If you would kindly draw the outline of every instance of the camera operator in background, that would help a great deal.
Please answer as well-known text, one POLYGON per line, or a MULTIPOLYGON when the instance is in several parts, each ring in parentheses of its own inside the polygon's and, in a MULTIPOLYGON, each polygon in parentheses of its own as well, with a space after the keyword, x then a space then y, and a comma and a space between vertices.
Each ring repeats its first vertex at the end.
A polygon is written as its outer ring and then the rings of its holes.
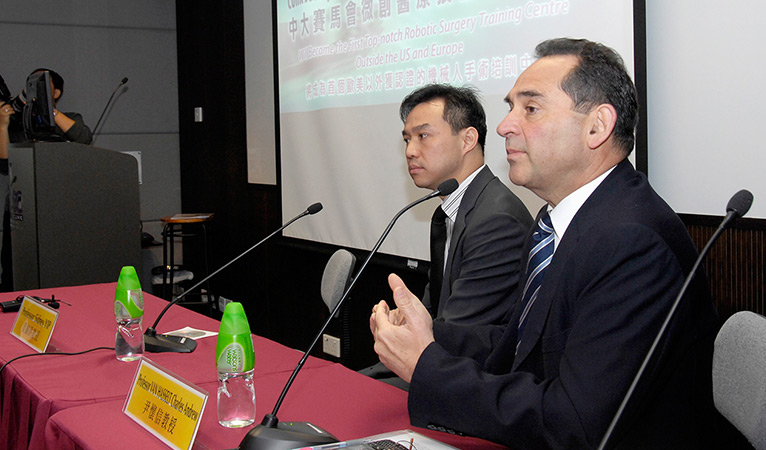
POLYGON ((10 140, 8 129, 10 121, 10 118, 14 111, 10 104, 11 100, 10 96, 10 92, 1 75, 0 77, 0 161, 6 160, 6 165, 5 172, 7 175, 7 164, 9 140, 10 140))
MULTIPOLYGON (((9 133, 9 123, 14 111, 10 103, 10 93, 1 75, 0 78, 0 179, 4 185, 0 187, 0 191, 7 194, 8 186, 7 176, 9 172, 8 161, 8 150, 10 138, 9 133)), ((2 235, 0 255, 0 266, 3 270, 0 274, 0 292, 12 291, 12 281, 10 259, 9 204, 7 195, 0 195, 0 198, 4 197, 4 209, 2 217, 2 235)))
MULTIPOLYGON (((45 68, 37 68, 30 75, 46 71, 49 73, 51 81, 51 94, 54 110, 54 119, 56 126, 56 134, 66 141, 81 143, 86 145, 92 143, 93 135, 91 129, 85 124, 81 115, 75 112, 60 112, 56 107, 64 91, 64 79, 55 71, 45 68)), ((11 121, 10 128, 11 141, 16 142, 24 141, 23 132, 23 127, 21 121, 21 114, 17 114, 18 119, 15 118, 11 121)), ((16 113, 21 113, 26 102, 26 94, 24 90, 20 95, 9 101, 16 113)))

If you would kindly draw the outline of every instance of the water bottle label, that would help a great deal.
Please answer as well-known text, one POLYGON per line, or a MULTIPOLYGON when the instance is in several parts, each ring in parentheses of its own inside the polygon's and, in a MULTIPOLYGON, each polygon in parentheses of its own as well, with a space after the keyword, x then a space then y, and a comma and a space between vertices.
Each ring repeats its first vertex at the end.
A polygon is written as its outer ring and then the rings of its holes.
POLYGON ((217 370, 220 372, 233 372, 235 373, 244 371, 245 357, 245 353, 243 347, 238 343, 229 343, 220 354, 217 363, 217 370))
POLYGON ((123 318, 130 317, 130 314, 121 301, 116 301, 114 306, 115 312, 115 317, 119 318, 123 318))
POLYGON ((119 318, 122 317, 138 318, 143 316, 144 302, 142 292, 139 288, 135 290, 127 290, 124 298, 115 298, 115 316, 119 318))
POLYGON ((130 301, 139 308, 143 314, 144 308, 144 301, 143 296, 141 290, 127 290, 128 297, 130 301))

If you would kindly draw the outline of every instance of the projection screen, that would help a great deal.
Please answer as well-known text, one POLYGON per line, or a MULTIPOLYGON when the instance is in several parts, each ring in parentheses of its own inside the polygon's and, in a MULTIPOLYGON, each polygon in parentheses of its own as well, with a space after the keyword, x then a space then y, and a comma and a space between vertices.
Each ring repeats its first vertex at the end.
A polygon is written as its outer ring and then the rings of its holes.
MULTIPOLYGON (((476 86, 480 90, 487 115, 488 132, 485 159, 493 171, 535 212, 543 203, 529 191, 509 183, 503 141, 494 130, 507 111, 507 105, 502 101, 520 73, 532 62, 535 44, 552 37, 581 37, 605 43, 621 53, 630 72, 634 70, 634 4, 632 0, 504 1, 482 0, 277 0, 275 38, 277 42, 278 127, 283 213, 285 221, 318 200, 325 206, 321 213, 290 226, 284 235, 357 249, 370 249, 395 213, 410 202, 428 193, 414 186, 407 172, 398 109, 401 99, 419 86, 434 82, 476 86)), ((429 219, 438 202, 435 198, 402 215, 380 252, 428 261, 429 219)))

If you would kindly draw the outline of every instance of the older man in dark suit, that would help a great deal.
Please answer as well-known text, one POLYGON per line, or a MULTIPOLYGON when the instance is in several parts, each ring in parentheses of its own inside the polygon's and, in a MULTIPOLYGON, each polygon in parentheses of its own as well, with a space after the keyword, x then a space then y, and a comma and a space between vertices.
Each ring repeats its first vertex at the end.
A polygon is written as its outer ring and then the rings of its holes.
MULTIPOLYGON (((695 260, 696 250, 679 218, 626 159, 633 147, 637 113, 636 91, 617 54, 603 45, 583 40, 555 39, 538 45, 538 60, 523 72, 506 98, 510 111, 497 130, 505 138, 510 180, 529 189, 548 203, 538 214, 538 225, 527 239, 525 283, 520 287, 508 325, 497 327, 461 327, 432 321, 422 305, 394 274, 389 280, 398 309, 390 311, 384 301, 375 306, 370 322, 380 360, 405 380, 411 380, 409 411, 413 425, 441 427, 475 435, 519 449, 597 447, 695 260)), ((711 433, 715 419, 710 378, 712 341, 719 325, 703 273, 699 273, 680 306, 615 430, 609 446, 624 448, 706 448, 712 446, 711 433)))

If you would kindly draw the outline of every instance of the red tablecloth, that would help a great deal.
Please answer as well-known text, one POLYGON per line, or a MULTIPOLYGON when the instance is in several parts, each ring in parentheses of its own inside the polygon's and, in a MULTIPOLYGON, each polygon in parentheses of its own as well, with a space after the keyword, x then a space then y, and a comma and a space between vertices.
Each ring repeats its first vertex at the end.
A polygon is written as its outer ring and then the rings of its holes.
MULTIPOLYGON (((132 448, 168 448, 121 412, 138 364, 118 361, 111 350, 99 350, 78 356, 48 355, 21 359, 8 365, 0 375, 0 449, 93 449, 120 448, 125 441, 132 448)), ((322 427, 342 440, 346 440, 410 428, 407 410, 407 392, 361 375, 335 363, 312 357, 307 361, 281 406, 278 416, 282 421, 307 421, 322 427)), ((75 352, 101 346, 113 347, 116 326, 113 314, 113 302, 116 283, 38 290, 25 293, 48 298, 52 295, 73 305, 62 304, 48 351, 75 352)), ((208 392, 209 396, 194 448, 210 449, 235 448, 249 429, 229 429, 218 425, 216 411, 217 373, 215 366, 215 337, 198 340, 197 350, 190 354, 161 353, 146 355, 154 362, 208 392)), ((256 368, 255 372, 257 421, 270 412, 302 353, 255 335, 256 368)), ((217 332, 220 322, 181 307, 173 307, 162 319, 157 332, 167 332, 188 326, 217 332)), ((0 317, 0 364, 21 355, 35 352, 9 333, 17 313, 2 313, 0 317)), ((459 437, 423 429, 415 430, 461 449, 500 448, 483 440, 459 437)), ((167 302, 145 293, 144 327, 150 326, 167 302)), ((2 293, 0 302, 12 299, 21 293, 2 293)))
MULTIPOLYGON (((281 421, 308 421, 323 428, 343 441, 397 430, 410 429, 462 449, 504 448, 479 439, 456 436, 413 427, 409 423, 407 412, 407 392, 361 375, 338 364, 328 366, 304 368, 295 380, 278 413, 281 421)), ((70 408, 59 412, 52 416, 46 427, 47 448, 64 450, 118 448, 120 436, 130 436, 130 447, 145 449, 161 449, 167 447, 122 413, 123 401, 113 401, 70 408)), ((211 397, 206 406, 194 447, 202 449, 225 449, 236 448, 244 436, 252 428, 230 429, 220 426, 217 421, 215 395, 217 383, 204 383, 198 386, 208 391, 211 397)), ((271 411, 287 379, 290 374, 269 374, 256 378, 256 417, 258 421, 271 411)))
MULTIPOLYGON (((111 350, 98 350, 91 353, 76 356, 46 355, 21 359, 10 364, 0 374, 0 448, 10 449, 43 448, 45 423, 56 413, 74 407, 113 401, 122 402, 128 393, 138 362, 119 362, 111 350)), ((75 352, 102 346, 113 347, 116 327, 113 309, 115 283, 47 289, 23 292, 48 298, 52 295, 73 305, 61 304, 59 317, 47 352, 75 352)), ((217 383, 217 373, 215 367, 215 337, 198 340, 197 350, 190 354, 161 353, 148 355, 150 359, 194 384, 217 383)), ((303 353, 255 336, 256 376, 271 374, 290 374, 303 353)), ((158 326, 158 332, 166 332, 187 326, 218 332, 219 322, 176 305, 165 315, 158 326)), ((17 356, 34 353, 32 349, 10 334, 17 313, 1 313, 0 318, 0 365, 17 356)), ((167 302, 145 293, 144 328, 151 325, 167 302)), ((305 368, 328 366, 333 363, 313 357, 307 361, 305 368)), ((11 300, 21 293, 1 293, 0 301, 11 300)))

